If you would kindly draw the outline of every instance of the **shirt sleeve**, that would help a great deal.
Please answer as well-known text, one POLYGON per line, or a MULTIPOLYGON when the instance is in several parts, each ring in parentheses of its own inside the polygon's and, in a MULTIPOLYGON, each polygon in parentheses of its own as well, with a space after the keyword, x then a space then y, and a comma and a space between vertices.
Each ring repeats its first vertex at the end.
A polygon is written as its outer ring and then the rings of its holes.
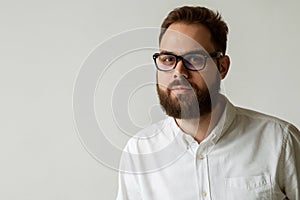
POLYGON ((133 157, 128 148, 128 143, 127 146, 124 148, 123 153, 121 157, 119 168, 118 187, 118 191, 116 200, 142 200, 141 192, 140 191, 139 179, 139 174, 133 173, 135 172, 133 168, 135 164, 135 163, 132 157, 133 157))
POLYGON ((135 175, 133 174, 128 174, 123 172, 119 172, 119 178, 118 191, 116 200, 140 200, 142 199, 136 179, 135 175))
POLYGON ((286 135, 284 142, 281 162, 282 166, 281 175, 282 179, 282 186, 288 199, 295 200, 300 200, 300 133, 298 129, 292 125, 288 125, 286 128, 286 135))

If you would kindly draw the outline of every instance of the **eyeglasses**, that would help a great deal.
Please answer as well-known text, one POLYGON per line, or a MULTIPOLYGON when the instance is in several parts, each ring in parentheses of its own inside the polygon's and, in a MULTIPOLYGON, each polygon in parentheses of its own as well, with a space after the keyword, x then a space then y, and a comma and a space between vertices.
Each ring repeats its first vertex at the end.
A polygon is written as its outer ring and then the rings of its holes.
POLYGON ((171 53, 155 53, 153 56, 154 61, 157 69, 161 71, 170 71, 174 69, 179 61, 182 60, 184 66, 189 70, 194 71, 198 71, 204 69, 206 64, 207 58, 211 57, 212 58, 219 58, 223 56, 223 52, 219 52, 207 53, 203 51, 198 51, 196 52, 192 52, 185 54, 181 56, 175 55, 171 53))

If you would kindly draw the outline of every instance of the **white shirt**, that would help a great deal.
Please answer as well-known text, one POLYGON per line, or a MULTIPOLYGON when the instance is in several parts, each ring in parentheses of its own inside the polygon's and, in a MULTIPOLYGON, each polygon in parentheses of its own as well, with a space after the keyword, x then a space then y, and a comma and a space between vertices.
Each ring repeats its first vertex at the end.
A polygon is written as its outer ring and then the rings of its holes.
POLYGON ((182 132, 173 118, 169 117, 145 129, 129 140, 124 150, 120 165, 118 200, 227 200, 280 200, 285 199, 300 200, 300 134, 296 127, 279 119, 246 109, 235 107, 228 101, 224 112, 220 120, 208 137, 199 144, 189 135, 182 132))

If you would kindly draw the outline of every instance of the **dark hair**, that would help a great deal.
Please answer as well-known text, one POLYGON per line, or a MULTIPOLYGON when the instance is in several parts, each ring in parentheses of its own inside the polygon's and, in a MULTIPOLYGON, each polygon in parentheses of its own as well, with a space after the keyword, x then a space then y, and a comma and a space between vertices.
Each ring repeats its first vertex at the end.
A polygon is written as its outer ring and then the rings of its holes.
POLYGON ((161 26, 161 30, 159 38, 159 44, 162 38, 168 27, 172 24, 177 22, 181 22, 189 24, 202 24, 210 30, 212 38, 212 41, 217 51, 221 51, 225 55, 227 44, 226 46, 227 40, 228 28, 226 24, 223 20, 220 14, 209 9, 204 7, 199 7, 183 6, 185 7, 180 7, 173 10, 168 15, 164 20, 161 26))

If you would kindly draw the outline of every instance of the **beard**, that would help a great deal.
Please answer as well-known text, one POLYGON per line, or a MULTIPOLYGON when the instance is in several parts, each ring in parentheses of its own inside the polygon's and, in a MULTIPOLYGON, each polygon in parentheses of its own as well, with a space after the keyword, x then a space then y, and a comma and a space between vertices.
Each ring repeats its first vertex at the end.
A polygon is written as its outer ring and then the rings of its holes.
POLYGON ((217 74, 216 80, 213 84, 209 90, 206 85, 205 89, 200 89, 196 84, 188 82, 186 79, 178 79, 169 84, 166 90, 161 89, 157 83, 156 85, 157 91, 161 105, 166 114, 172 117, 179 119, 194 119, 199 118, 208 114, 212 111, 216 104, 216 99, 220 89, 220 78, 217 74), (194 89, 192 91, 185 94, 181 94, 173 95, 170 88, 175 87, 173 86, 180 85, 194 89))

